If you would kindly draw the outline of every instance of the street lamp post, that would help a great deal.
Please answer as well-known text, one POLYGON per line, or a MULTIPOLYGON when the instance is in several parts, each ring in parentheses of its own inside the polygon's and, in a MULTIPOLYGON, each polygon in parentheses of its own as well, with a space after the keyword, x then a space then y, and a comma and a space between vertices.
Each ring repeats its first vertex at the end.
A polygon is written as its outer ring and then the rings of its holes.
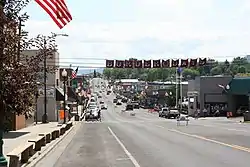
POLYGON ((40 91, 36 90, 35 99, 36 97, 36 105, 35 118, 35 122, 37 125, 38 121, 38 114, 37 110, 38 110, 37 104, 38 100, 39 92, 40 91))
MULTIPOLYGON (((46 85, 47 77, 47 45, 46 47, 47 43, 47 40, 45 36, 44 37, 44 42, 43 40, 44 44, 43 48, 44 50, 44 113, 42 117, 42 123, 48 123, 47 107, 47 83, 46 85)), ((60 34, 52 33, 52 37, 62 36, 66 37, 70 36, 67 34, 60 34)))
POLYGON ((64 120, 63 122, 65 125, 66 121, 66 86, 67 72, 64 68, 62 72, 62 73, 64 88, 64 101, 63 105, 64 109, 64 120))
POLYGON ((46 91, 47 87, 47 81, 46 83, 47 79, 47 68, 46 70, 47 66, 47 58, 46 43, 47 45, 46 40, 46 39, 44 36, 44 113, 42 117, 42 123, 48 123, 47 118, 47 89, 46 91))

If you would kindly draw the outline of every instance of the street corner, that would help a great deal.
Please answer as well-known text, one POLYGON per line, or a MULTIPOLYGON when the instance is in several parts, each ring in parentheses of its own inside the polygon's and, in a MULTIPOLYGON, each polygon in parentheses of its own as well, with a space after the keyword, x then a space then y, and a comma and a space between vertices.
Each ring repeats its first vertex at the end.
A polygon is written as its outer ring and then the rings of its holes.
POLYGON ((38 125, 36 126, 38 127, 40 126, 40 131, 37 130, 37 133, 33 132, 33 135, 31 135, 19 142, 23 144, 16 147, 10 152, 7 155, 9 159, 9 166, 14 167, 20 166, 24 167, 27 166, 29 167, 34 166, 55 147, 60 142, 70 133, 75 130, 79 128, 81 124, 79 123, 69 121, 69 122, 60 126, 47 126, 47 128, 41 128, 42 125, 38 125))

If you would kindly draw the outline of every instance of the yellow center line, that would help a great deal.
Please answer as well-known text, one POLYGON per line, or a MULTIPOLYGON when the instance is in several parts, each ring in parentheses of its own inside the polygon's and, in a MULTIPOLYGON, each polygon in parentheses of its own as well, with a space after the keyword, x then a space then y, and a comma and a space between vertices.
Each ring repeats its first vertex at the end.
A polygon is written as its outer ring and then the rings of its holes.
MULTIPOLYGON (((211 139, 201 136, 187 133, 174 129, 167 129, 168 131, 177 133, 187 136, 203 140, 207 141, 221 145, 232 148, 243 151, 250 153, 250 148, 245 147, 231 144, 229 144, 215 140, 211 139)), ((165 127, 157 125, 157 127, 161 128, 165 128, 165 127)))

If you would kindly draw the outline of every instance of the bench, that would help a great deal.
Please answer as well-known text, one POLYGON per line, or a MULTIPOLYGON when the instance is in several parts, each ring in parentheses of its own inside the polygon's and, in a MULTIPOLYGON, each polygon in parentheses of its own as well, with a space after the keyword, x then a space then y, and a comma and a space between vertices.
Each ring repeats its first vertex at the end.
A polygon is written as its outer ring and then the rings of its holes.
POLYGON ((33 155, 34 155, 33 143, 26 142, 28 143, 23 144, 20 146, 16 148, 6 155, 9 157, 10 157, 9 166, 12 167, 18 167, 19 165, 19 159, 21 154, 21 163, 25 163, 28 162, 29 157, 33 155))
POLYGON ((54 140, 60 136, 60 130, 58 129, 54 129, 56 130, 53 130, 51 134, 52 134, 52 140, 54 140))
POLYGON ((39 136, 44 136, 45 138, 46 143, 50 143, 51 141, 51 132, 45 132, 43 133, 39 133, 39 136))
POLYGON ((45 136, 37 136, 37 137, 33 139, 29 139, 28 142, 32 142, 35 143, 35 149, 33 150, 38 151, 40 151, 42 146, 45 146, 46 144, 45 136))
POLYGON ((186 126, 188 126, 188 122, 189 122, 188 116, 180 116, 178 117, 177 118, 177 126, 180 126, 180 122, 186 122, 186 126))
POLYGON ((60 135, 63 135, 66 131, 66 125, 64 123, 60 128, 60 135))

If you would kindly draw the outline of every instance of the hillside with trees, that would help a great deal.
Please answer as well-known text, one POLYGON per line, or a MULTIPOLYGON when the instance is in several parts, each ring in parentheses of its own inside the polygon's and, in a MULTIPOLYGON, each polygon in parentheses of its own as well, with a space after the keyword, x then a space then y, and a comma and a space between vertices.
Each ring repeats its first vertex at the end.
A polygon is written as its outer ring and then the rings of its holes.
MULTIPOLYGON (((197 76, 209 76, 222 75, 243 76, 250 76, 250 64, 247 60, 246 58, 239 57, 235 57, 232 62, 227 61, 227 60, 224 62, 220 62, 210 59, 206 65, 202 67, 186 68, 183 70, 183 74, 184 80, 188 80, 193 79, 197 76)), ((103 72, 103 75, 108 79, 114 80, 117 79, 138 79, 148 81, 164 81, 173 80, 175 77, 175 68, 162 68, 140 69, 133 69, 105 68, 103 72)))

